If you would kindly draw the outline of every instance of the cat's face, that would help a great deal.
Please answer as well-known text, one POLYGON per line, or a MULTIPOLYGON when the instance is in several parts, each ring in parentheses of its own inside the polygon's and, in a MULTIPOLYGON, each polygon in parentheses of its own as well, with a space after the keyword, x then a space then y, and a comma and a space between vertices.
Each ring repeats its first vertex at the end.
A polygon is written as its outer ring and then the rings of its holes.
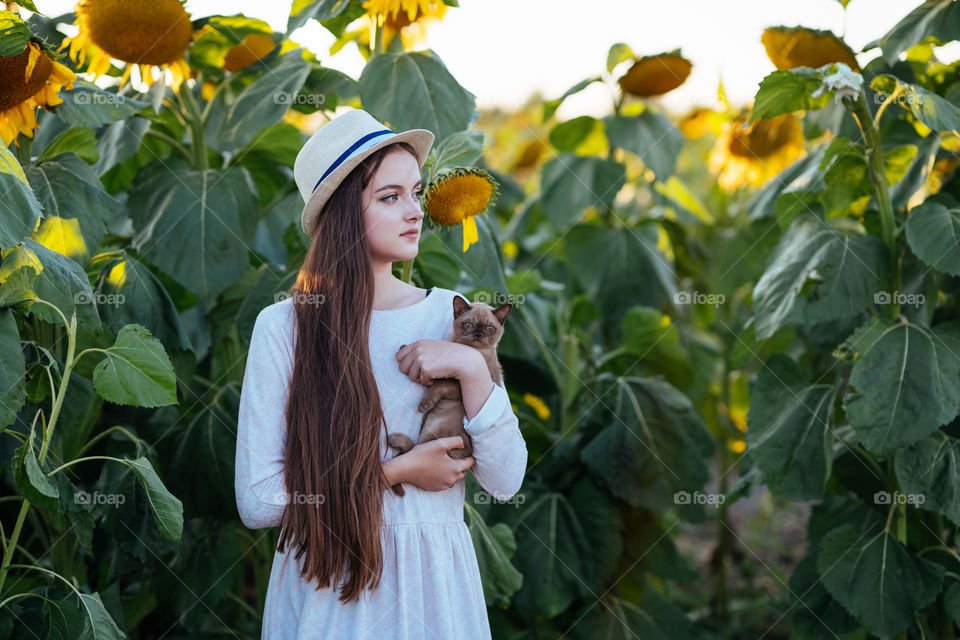
POLYGON ((480 348, 495 346, 503 333, 503 326, 507 315, 512 308, 512 304, 505 304, 495 308, 481 302, 469 303, 459 296, 455 296, 453 300, 454 312, 454 341, 460 343, 480 348))

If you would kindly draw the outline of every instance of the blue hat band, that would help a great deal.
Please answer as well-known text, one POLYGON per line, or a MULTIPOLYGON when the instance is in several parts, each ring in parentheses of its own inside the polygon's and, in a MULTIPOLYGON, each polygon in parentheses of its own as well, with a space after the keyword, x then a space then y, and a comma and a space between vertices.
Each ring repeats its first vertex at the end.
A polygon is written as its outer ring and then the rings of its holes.
POLYGON ((350 157, 367 149, 379 142, 378 138, 389 133, 395 135, 395 131, 388 129, 382 130, 373 132, 362 137, 353 144, 338 157, 322 175, 315 185, 312 191, 315 191, 326 177, 350 157))

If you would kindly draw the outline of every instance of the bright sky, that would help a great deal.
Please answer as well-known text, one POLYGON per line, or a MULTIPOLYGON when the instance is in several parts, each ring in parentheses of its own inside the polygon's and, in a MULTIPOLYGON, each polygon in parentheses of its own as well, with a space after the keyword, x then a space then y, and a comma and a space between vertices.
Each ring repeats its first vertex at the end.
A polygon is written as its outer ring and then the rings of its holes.
MULTIPOLYGON (((638 55, 654 54, 678 48, 694 65, 686 84, 661 99, 669 109, 681 112, 694 105, 714 106, 721 79, 732 104, 750 103, 762 77, 774 70, 759 39, 765 26, 782 25, 827 29, 843 36, 855 52, 882 35, 921 2, 917 0, 851 0, 845 13, 838 0, 619 0, 596 0, 586 3, 558 0, 460 0, 460 7, 448 9, 444 23, 431 26, 427 42, 462 85, 476 95, 480 106, 518 106, 535 90, 553 99, 580 80, 604 71, 607 52, 612 43, 625 42, 638 55)), ((276 31, 284 31, 291 4, 290 0, 187 0, 186 7, 193 17, 216 14, 232 15, 238 12, 267 21, 276 31)), ((324 64, 358 78, 365 63, 353 44, 327 59, 333 36, 314 20, 294 33, 292 39, 315 52, 324 64)), ((557 114, 561 120, 578 115, 604 115, 612 108, 609 88, 596 84, 566 101, 557 114)), ((37 8, 51 16, 70 11, 75 3, 69 0, 36 0, 37 8)), ((956 48, 952 45, 939 53, 941 59, 954 60, 956 48)), ((858 56, 863 63, 877 53, 858 56)))

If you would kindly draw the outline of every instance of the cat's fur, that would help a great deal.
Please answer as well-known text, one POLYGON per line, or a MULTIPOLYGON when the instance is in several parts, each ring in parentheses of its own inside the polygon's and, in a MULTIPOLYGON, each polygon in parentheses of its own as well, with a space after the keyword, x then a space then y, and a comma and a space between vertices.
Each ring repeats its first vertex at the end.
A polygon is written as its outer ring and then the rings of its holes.
MULTIPOLYGON (((502 369, 496 355, 496 346, 503 333, 503 325, 512 305, 508 303, 495 308, 483 302, 469 303, 461 296, 454 296, 453 301, 454 322, 452 332, 444 339, 476 348, 483 356, 494 384, 502 384, 502 369)), ((465 415, 459 381, 454 378, 437 379, 427 388, 417 409, 424 415, 418 439, 419 444, 434 439, 461 435, 466 446, 447 451, 450 458, 461 459, 472 455, 472 440, 463 427, 465 415)), ((387 443, 402 454, 413 448, 414 442, 404 434, 396 433, 388 435, 387 443)), ((406 492, 398 483, 391 488, 400 497, 406 492)))

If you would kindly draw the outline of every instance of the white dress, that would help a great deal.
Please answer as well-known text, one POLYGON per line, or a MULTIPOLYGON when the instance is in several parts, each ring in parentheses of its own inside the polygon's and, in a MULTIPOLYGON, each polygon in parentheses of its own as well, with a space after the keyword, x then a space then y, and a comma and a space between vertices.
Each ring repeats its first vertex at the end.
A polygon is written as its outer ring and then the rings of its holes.
MULTIPOLYGON (((478 564, 470 532, 464 520, 465 479, 449 489, 432 493, 405 482, 406 496, 398 497, 389 489, 384 492, 384 526, 382 530, 384 573, 376 591, 364 590, 360 600, 344 604, 337 599, 339 588, 316 589, 299 575, 302 563, 289 543, 284 552, 275 552, 263 614, 262 640, 350 639, 411 640, 491 639, 478 564)), ((248 354, 240 402, 236 459, 235 492, 241 521, 250 529, 278 526, 284 510, 283 458, 286 424, 284 409, 293 362, 294 324, 293 300, 289 298, 264 308, 257 317, 248 354)), ((452 327, 454 291, 435 287, 424 299, 406 307, 371 312, 370 355, 388 430, 406 434, 416 443, 422 415, 416 410, 425 388, 400 372, 395 354, 401 346, 422 339, 444 339, 452 327)), ((471 470, 480 485, 497 499, 505 500, 518 492, 526 469, 527 451, 504 386, 496 385, 481 409, 465 426, 472 439, 475 463, 471 470)), ((394 457, 382 431, 380 445, 382 461, 394 457)))

